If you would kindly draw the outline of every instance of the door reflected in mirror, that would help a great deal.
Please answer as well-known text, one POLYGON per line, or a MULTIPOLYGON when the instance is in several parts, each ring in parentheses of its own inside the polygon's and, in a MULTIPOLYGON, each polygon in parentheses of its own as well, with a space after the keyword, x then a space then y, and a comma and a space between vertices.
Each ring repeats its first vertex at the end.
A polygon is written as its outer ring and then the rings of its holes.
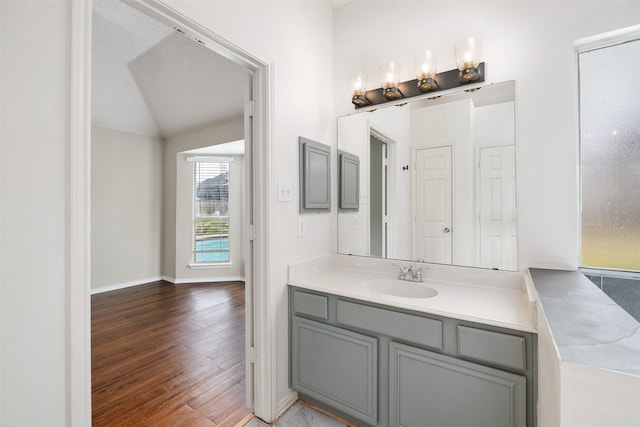
POLYGON ((517 271, 514 81, 485 86, 473 92, 459 91, 431 99, 420 99, 398 106, 392 106, 338 118, 338 149, 360 159, 359 178, 359 204, 338 212, 338 253, 345 254, 400 259, 517 271))

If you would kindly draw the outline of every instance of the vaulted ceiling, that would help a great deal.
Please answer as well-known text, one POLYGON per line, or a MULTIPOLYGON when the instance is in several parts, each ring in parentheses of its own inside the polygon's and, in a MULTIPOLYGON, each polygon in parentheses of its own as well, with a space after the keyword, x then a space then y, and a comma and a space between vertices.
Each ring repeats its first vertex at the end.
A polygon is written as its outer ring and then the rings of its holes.
POLYGON ((243 115, 244 93, 248 80, 248 74, 244 68, 134 9, 118 0, 93 0, 92 87, 92 123, 98 126, 166 139, 243 115))

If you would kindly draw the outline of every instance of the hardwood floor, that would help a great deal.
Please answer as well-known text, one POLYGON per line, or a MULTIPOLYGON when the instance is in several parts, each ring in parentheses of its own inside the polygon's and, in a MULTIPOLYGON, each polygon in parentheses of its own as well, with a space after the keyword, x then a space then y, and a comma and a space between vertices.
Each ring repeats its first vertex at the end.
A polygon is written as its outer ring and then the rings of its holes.
POLYGON ((93 426, 129 426, 234 426, 251 415, 251 411, 244 406, 245 381, 244 348, 244 285, 241 281, 214 284, 174 285, 161 281, 92 296, 92 384, 93 426))

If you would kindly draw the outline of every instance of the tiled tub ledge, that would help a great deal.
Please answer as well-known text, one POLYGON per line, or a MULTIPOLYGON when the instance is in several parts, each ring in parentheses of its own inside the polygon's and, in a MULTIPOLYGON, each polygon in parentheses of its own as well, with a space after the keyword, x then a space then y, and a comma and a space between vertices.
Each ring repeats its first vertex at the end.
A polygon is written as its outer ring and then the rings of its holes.
POLYGON ((539 305, 545 317, 562 362, 575 364, 593 368, 614 371, 640 377, 640 323, 595 286, 581 272, 538 269, 529 269, 530 275, 537 293, 539 305))

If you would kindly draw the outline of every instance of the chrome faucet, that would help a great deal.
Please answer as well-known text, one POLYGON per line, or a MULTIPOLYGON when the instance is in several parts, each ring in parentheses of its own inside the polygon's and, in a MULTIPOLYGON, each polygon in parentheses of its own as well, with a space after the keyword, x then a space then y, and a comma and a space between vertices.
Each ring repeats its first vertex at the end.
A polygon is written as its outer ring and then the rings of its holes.
POLYGON ((423 279, 422 274, 423 270, 422 267, 420 267, 415 271, 413 271, 413 281, 416 282, 423 282, 423 279))
POLYGON ((420 266, 415 272, 412 265, 404 266, 396 264, 392 265, 399 268, 399 272, 398 279, 401 280, 417 282, 423 282, 422 274, 423 270, 420 266))

